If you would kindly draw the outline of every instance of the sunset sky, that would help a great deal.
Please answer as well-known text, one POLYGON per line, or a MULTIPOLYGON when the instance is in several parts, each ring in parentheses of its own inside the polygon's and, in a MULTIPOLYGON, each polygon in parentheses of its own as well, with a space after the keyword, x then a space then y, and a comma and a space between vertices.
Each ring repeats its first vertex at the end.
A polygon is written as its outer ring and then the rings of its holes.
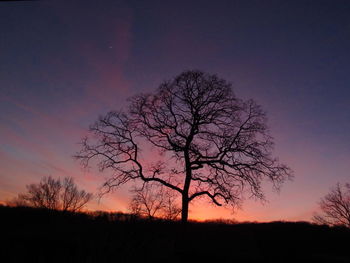
MULTIPOLYGON (((243 1, 34 1, 0 2, 0 201, 5 202, 25 190, 25 185, 39 181, 42 176, 49 175, 56 177, 73 176, 80 187, 96 193, 108 174, 101 174, 95 170, 85 171, 72 156, 80 149, 79 143, 90 125, 102 114, 127 105, 127 98, 141 92, 152 92, 162 81, 172 78, 184 70, 197 69, 216 74, 232 83, 237 96, 246 99, 253 98, 267 111, 268 123, 276 143, 274 154, 293 169, 295 178, 284 185, 279 193, 273 192, 270 184, 264 185, 268 203, 250 200, 243 203, 243 207, 233 215, 230 210, 209 205, 203 200, 190 207, 190 219, 234 218, 243 221, 310 220, 318 206, 317 202, 337 183, 350 183, 350 1, 243 1)), ((91 203, 89 209, 127 212, 129 198, 128 185, 91 203)))

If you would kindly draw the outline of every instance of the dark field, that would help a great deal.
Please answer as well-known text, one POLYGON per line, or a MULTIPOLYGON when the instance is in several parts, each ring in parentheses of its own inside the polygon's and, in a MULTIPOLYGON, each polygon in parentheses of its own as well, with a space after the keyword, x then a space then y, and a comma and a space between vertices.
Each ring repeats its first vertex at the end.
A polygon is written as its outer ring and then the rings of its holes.
POLYGON ((143 220, 122 215, 112 217, 105 214, 94 216, 83 214, 74 214, 27 208, 12 208, 1 206, 0 210, 1 224, 1 239, 5 241, 1 248, 1 262, 148 262, 185 262, 186 259, 195 262, 207 261, 212 262, 334 262, 350 262, 349 244, 350 236, 350 229, 337 227, 318 226, 303 222, 291 223, 286 222, 229 224, 211 223, 190 223, 185 227, 178 222, 152 221, 143 220))

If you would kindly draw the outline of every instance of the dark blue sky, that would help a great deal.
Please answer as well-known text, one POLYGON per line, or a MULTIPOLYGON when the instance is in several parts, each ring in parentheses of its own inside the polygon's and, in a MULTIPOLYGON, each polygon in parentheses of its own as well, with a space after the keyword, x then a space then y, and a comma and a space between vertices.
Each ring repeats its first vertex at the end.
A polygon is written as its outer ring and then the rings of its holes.
MULTIPOLYGON (((264 205, 247 202, 246 209, 237 216, 251 220, 308 219, 317 206, 317 201, 337 182, 349 182, 350 131, 350 1, 97 1, 27 1, 21 2, 0 2, 0 200, 4 200, 23 190, 25 184, 39 180, 41 176, 49 174, 57 176, 73 175, 79 184, 94 191, 102 180, 98 174, 85 175, 71 157, 78 149, 77 143, 97 116, 111 109, 123 107, 130 95, 154 90, 159 83, 174 76, 187 69, 198 69, 217 74, 232 82, 237 96, 256 99, 268 113, 270 128, 276 142, 276 154, 295 171, 295 181, 286 184, 279 195, 271 193, 269 204, 264 205)), ((125 189, 95 205, 99 209, 126 209, 128 198, 125 189)), ((199 207, 193 208, 198 217, 225 216, 226 211, 212 210, 209 214, 199 207)))

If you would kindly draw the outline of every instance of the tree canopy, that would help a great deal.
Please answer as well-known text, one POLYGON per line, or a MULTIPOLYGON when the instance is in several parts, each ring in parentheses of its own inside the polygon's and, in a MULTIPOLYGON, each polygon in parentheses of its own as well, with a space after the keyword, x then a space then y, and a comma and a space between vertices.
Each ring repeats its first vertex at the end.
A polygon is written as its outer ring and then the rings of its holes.
POLYGON ((226 204, 236 205, 241 201, 243 192, 248 191, 250 195, 260 199, 264 198, 261 184, 264 179, 270 180, 276 189, 292 174, 291 170, 272 156, 273 140, 269 133, 265 112, 252 100, 245 101, 236 97, 232 90, 231 84, 217 76, 199 71, 185 71, 174 78, 161 84, 155 92, 136 95, 129 100, 129 107, 120 111, 112 111, 100 117, 98 121, 90 127, 91 135, 83 140, 81 150, 76 157, 82 161, 83 165, 88 166, 91 160, 96 160, 101 171, 106 170, 112 171, 112 176, 103 184, 108 190, 136 179, 148 183, 158 183, 180 194, 182 199, 182 219, 185 223, 188 218, 188 206, 191 201, 200 197, 206 197, 213 203, 219 206, 226 204), (142 153, 151 146, 160 153, 149 161, 142 153))

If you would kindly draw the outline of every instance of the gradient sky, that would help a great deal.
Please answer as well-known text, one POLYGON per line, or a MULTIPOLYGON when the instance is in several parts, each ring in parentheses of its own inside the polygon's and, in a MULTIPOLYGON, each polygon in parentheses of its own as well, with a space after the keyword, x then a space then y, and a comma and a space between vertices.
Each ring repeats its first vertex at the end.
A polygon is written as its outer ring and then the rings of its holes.
MULTIPOLYGON (((350 182, 350 1, 243 1, 58 1, 0 2, 0 201, 5 201, 24 191, 26 184, 39 181, 42 176, 49 175, 56 177, 73 176, 80 187, 95 192, 108 174, 102 175, 94 170, 86 171, 71 157, 80 149, 78 143, 99 115, 124 106, 128 97, 139 92, 153 91, 159 83, 189 69, 198 69, 213 73, 232 82, 236 95, 244 99, 253 98, 267 111, 271 132, 275 140, 275 155, 294 170, 295 179, 285 184, 280 193, 274 193, 270 185, 266 183, 267 204, 250 200, 243 203, 243 209, 232 215, 230 210, 210 206, 201 201, 190 207, 190 218, 202 219, 221 218, 256 221, 287 220, 310 220, 320 198, 336 183, 350 182)), ((89 209, 126 211, 130 197, 126 186, 99 200, 91 203, 89 209)))

